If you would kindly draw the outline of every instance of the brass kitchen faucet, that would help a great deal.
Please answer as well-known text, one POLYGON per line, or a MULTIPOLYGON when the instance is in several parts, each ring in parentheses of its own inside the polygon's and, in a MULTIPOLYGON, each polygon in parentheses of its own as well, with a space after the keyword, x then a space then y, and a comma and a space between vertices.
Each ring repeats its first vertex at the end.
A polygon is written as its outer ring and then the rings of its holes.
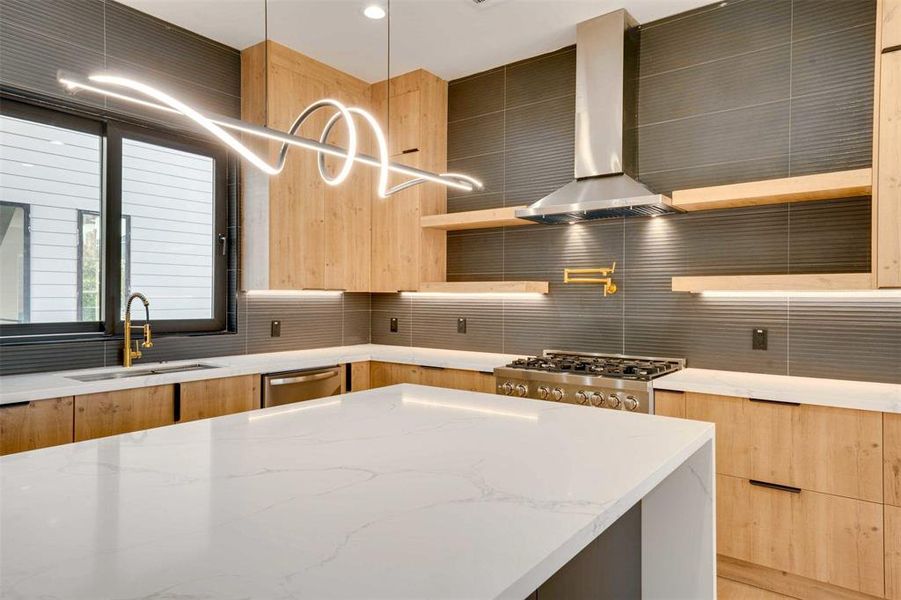
POLYGON ((143 330, 144 341, 139 345, 144 348, 150 348, 153 346, 151 329, 149 317, 149 302, 145 296, 138 292, 134 292, 129 297, 127 301, 124 320, 124 337, 123 360, 123 366, 127 368, 132 366, 133 359, 140 359, 142 356, 137 340, 134 341, 134 347, 132 350, 131 333, 133 327, 131 323, 131 303, 136 298, 140 299, 144 305, 145 309, 145 322, 142 327, 135 327, 143 330))

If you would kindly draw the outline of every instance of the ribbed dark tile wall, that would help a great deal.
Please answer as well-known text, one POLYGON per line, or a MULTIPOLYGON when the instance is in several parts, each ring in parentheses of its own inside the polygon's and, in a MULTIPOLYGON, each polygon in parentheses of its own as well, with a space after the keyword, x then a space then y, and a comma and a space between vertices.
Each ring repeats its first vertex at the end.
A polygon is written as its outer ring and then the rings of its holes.
MULTIPOLYGON (((678 215, 661 218, 598 221, 571 226, 542 226, 450 233, 448 241, 448 278, 453 281, 535 279, 550 280, 550 294, 541 298, 462 300, 417 296, 373 295, 372 342, 530 354, 549 348, 685 357, 695 367, 895 382, 901 382, 901 304, 897 301, 714 299, 670 292, 672 276, 691 275, 868 271, 870 262, 870 205, 864 198, 678 215), (562 268, 602 266, 616 261, 619 292, 605 299, 598 286, 562 285, 562 268), (751 351, 751 329, 768 328, 769 350, 751 351), (468 334, 456 334, 456 318, 468 318, 468 334), (390 317, 399 318, 399 333, 387 331, 390 317)), ((647 25, 642 29, 637 120, 639 131, 639 179, 659 191, 869 166, 870 160, 875 3, 871 0, 741 0, 703 8, 647 25)), ((573 178, 575 49, 566 49, 454 81, 449 86, 449 162, 452 170, 464 169, 487 181, 481 194, 449 193, 449 211, 459 211, 529 203, 573 178)))
POLYGON ((71 97, 57 82, 57 70, 61 69, 84 75, 105 69, 146 78, 192 104, 214 112, 234 116, 240 116, 240 52, 111 0, 0 0, 0 82, 6 88, 82 104, 93 109, 102 109, 139 118, 184 127, 185 120, 131 104, 86 94, 71 97))

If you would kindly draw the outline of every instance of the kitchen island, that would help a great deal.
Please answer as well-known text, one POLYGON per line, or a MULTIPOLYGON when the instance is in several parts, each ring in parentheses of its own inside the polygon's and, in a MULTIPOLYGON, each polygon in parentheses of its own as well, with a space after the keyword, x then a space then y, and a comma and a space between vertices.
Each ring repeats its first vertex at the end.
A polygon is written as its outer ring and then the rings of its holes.
POLYGON ((548 597, 596 597, 600 593, 658 598, 713 598, 715 594, 713 426, 704 423, 421 386, 401 385, 0 457, 0 595, 4 598, 526 598, 536 590, 548 597))

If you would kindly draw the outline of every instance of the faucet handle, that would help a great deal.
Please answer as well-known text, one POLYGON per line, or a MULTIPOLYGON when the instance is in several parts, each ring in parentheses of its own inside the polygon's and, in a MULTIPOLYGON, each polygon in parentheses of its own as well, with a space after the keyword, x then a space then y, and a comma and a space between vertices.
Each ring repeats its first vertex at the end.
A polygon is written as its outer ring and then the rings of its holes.
POLYGON ((144 340, 141 345, 145 348, 149 348, 153 347, 152 334, 151 330, 150 323, 145 323, 143 326, 144 340))
POLYGON ((139 359, 143 356, 139 348, 139 344, 137 340, 134 340, 134 349, 128 348, 126 351, 131 353, 131 357, 139 359))

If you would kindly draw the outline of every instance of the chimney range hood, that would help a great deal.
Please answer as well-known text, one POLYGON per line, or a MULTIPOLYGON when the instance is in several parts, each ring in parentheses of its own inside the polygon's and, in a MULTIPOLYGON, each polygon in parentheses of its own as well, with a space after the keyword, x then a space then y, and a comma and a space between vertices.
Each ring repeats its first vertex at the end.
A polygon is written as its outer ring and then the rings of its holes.
POLYGON ((672 206, 670 198, 653 192, 631 177, 637 162, 635 119, 637 83, 638 39, 637 22, 623 9, 580 23, 577 27, 576 71, 575 176, 575 180, 528 207, 515 212, 516 217, 541 223, 569 223, 597 219, 636 216, 653 216, 681 211, 672 206))

